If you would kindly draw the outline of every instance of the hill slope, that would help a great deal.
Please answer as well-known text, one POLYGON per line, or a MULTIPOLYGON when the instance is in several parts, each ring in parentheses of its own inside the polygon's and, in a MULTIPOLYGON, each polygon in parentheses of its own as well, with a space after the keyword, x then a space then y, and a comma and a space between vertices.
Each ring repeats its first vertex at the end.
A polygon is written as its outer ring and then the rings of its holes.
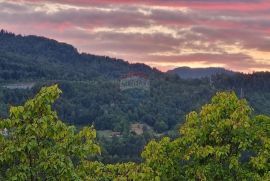
POLYGON ((32 36, 23 36, 1 31, 0 36, 0 76, 0 82, 4 85, 11 83, 28 82, 36 84, 35 88, 29 91, 25 90, 8 90, 3 88, 2 94, 4 102, 2 108, 2 114, 6 115, 4 105, 11 104, 19 104, 25 98, 33 94, 42 85, 47 84, 58 83, 64 92, 62 97, 56 107, 60 113, 61 118, 74 124, 90 124, 94 123, 98 129, 111 129, 119 131, 123 131, 131 122, 142 122, 154 127, 158 131, 163 131, 173 127, 185 114, 187 110, 194 109, 202 103, 206 101, 212 95, 211 91, 207 91, 205 98, 198 101, 198 105, 185 103, 185 101, 196 98, 207 89, 203 82, 195 85, 172 76, 166 76, 157 70, 143 64, 130 64, 122 60, 110 58, 105 56, 97 56, 83 53, 81 54, 72 46, 42 37, 32 36), (134 73, 145 75, 151 82, 151 91, 135 90, 119 91, 119 82, 123 76, 134 73), (199 91, 197 90, 201 83, 203 88, 199 91), (194 93, 192 99, 189 93, 194 93))
POLYGON ((0 117, 6 117, 8 106, 20 104, 37 92, 41 86, 55 83, 59 84, 63 92, 55 107, 61 118, 66 122, 78 126, 94 124, 97 130, 106 130, 106 134, 114 131, 121 138, 106 139, 100 138, 105 151, 104 161, 108 162, 132 160, 138 160, 138 156, 145 143, 154 136, 168 134, 173 137, 178 132, 177 126, 182 123, 187 113, 193 110, 197 110, 200 106, 209 101, 210 97, 220 90, 233 90, 239 95, 249 100, 256 113, 270 114, 270 73, 256 73, 248 75, 240 74, 227 75, 223 74, 212 76, 212 83, 207 78, 197 79, 183 79, 176 75, 163 73, 144 64, 130 64, 125 61, 104 56, 97 56, 78 52, 73 46, 42 37, 14 35, 1 30, 0 38, 0 117), (150 90, 138 89, 121 90, 119 82, 130 73, 136 73, 150 81, 150 90), (150 131, 137 136, 130 132, 131 124, 143 123, 150 131), (32 89, 21 89, 28 86, 32 89))
POLYGON ((180 67, 172 70, 167 71, 167 73, 172 74, 176 74, 180 76, 182 78, 198 78, 209 77, 213 75, 219 74, 223 74, 230 75, 234 74, 234 72, 227 70, 223 68, 212 67, 206 68, 196 68, 184 67, 180 67))
MULTIPOLYGON (((3 104, 16 104, 22 101, 22 99, 32 94, 41 86, 45 84, 59 83, 64 93, 61 99, 57 105, 61 117, 67 121, 71 121, 75 124, 90 124, 94 122, 99 129, 108 129, 123 130, 129 123, 136 122, 142 122, 154 127, 158 131, 163 131, 171 128, 183 120, 184 115, 204 103, 218 90, 234 90, 238 93, 244 90, 246 96, 250 100, 257 92, 269 93, 269 73, 259 73, 251 75, 237 74, 232 74, 232 72, 220 68, 198 69, 181 68, 194 73, 186 76, 201 76, 216 73, 225 73, 230 75, 221 75, 214 77, 211 83, 207 79, 195 80, 185 80, 170 74, 164 74, 143 64, 130 64, 122 60, 110 58, 105 56, 97 56, 78 52, 73 46, 42 37, 15 35, 2 30, 0 34, 0 82, 3 84, 13 83, 30 82, 36 84, 35 88, 30 91, 24 90, 9 90, 2 88, 3 104), (123 76, 133 72, 142 74, 150 80, 150 91, 136 90, 119 91, 119 82, 123 76), (12 96, 7 96, 13 92, 20 92, 12 96), (25 92, 26 95, 19 96, 21 92, 25 92)), ((256 103, 253 107, 260 107, 256 103)))
POLYGON ((119 59, 115 59, 104 56, 98 56, 82 53, 83 54, 78 53, 77 49, 70 45, 42 37, 32 36, 27 36, 15 35, 2 30, 0 33, 0 57, 1 61, 0 72, 0 81, 25 80, 32 79, 41 80, 39 79, 64 80, 87 80, 102 76, 108 78, 117 78, 131 71, 138 72, 142 72, 146 74, 157 73, 159 72, 143 64, 129 64, 129 63, 119 59))

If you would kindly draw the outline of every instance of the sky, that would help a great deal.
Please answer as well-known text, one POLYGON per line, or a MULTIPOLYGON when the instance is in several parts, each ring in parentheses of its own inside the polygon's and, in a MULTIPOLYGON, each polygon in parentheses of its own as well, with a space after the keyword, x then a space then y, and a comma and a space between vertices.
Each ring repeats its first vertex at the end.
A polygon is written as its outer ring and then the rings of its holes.
POLYGON ((270 0, 0 0, 0 28, 18 34, 43 36, 71 44, 81 52, 99 55, 104 55, 123 59, 133 63, 137 62, 146 64, 164 71, 180 66, 199 67, 223 67, 228 69, 242 72, 265 71, 270 71, 270 0))

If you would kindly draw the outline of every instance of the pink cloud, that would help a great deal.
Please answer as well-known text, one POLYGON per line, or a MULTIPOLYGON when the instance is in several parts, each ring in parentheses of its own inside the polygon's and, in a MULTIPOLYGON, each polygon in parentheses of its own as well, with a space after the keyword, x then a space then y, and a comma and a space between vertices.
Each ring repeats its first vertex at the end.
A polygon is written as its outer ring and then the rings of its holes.
POLYGON ((270 2, 267 0, 212 0, 208 1, 208 0, 202 2, 201 0, 184 0, 182 1, 176 0, 124 0, 12 0, 15 1, 20 1, 20 2, 24 1, 36 3, 41 2, 55 2, 59 3, 76 5, 83 6, 101 5, 108 4, 112 4, 117 5, 121 4, 128 5, 150 5, 170 7, 188 7, 194 9, 217 10, 229 10, 244 11, 265 10, 270 8, 270 2))
POLYGON ((163 70, 173 66, 173 64, 202 62, 207 65, 218 64, 222 64, 227 68, 244 71, 248 71, 258 68, 265 68, 270 70, 270 63, 261 62, 242 52, 228 54, 215 44, 221 43, 228 45, 233 45, 236 43, 240 43, 243 49, 256 49, 262 53, 270 51, 270 29, 270 16, 268 12, 270 8, 270 1, 266 0, 205 0, 202 4, 202 1, 196 0, 178 1, 180 0, 128 0, 80 0, 76 1, 68 0, 45 1, 39 0, 13 0, 12 2, 22 2, 17 4, 8 2, 0 3, 1 8, 0 13, 0 27, 16 33, 40 35, 55 39, 72 44, 82 51, 96 54, 109 55, 114 57, 123 58, 132 62, 139 62, 157 66, 163 70), (93 7, 88 9, 64 8, 54 12, 47 13, 44 11, 34 11, 33 8, 42 7, 43 3, 51 5, 56 2, 81 7, 93 7), (154 53, 174 52, 176 54, 185 48, 195 51, 189 55, 153 56, 154 53), (172 7, 186 7, 190 10, 186 12, 173 9, 172 7), (153 9, 153 5, 163 7, 153 9), (145 14, 139 10, 143 10, 150 12, 145 14), (134 29, 129 32, 127 30, 134 27, 139 29, 134 29), (94 31, 101 28, 107 31, 94 31), (196 40, 202 44, 195 45, 196 40), (213 54, 214 51, 218 51, 218 54, 213 54), (157 27, 152 31, 151 27, 157 27), (164 29, 158 30, 159 26, 164 29), (210 52, 204 54, 199 52, 210 52), (147 32, 149 28, 151 33, 147 32))

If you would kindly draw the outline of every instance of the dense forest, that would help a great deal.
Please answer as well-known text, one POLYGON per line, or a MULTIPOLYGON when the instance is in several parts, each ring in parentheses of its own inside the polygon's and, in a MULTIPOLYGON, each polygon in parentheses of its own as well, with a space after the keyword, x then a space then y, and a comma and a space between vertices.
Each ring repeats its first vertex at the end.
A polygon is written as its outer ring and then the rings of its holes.
POLYGON ((185 79, 174 74, 166 74, 143 64, 130 64, 125 61, 104 56, 97 56, 79 52, 72 46, 42 37, 17 35, 1 30, 0 35, 0 117, 5 118, 9 116, 8 111, 11 105, 20 105, 38 92, 41 87, 57 83, 63 92, 62 96, 53 104, 61 120, 70 125, 74 125, 79 129, 93 124, 97 132, 97 139, 104 152, 96 158, 102 162, 111 163, 122 161, 130 161, 141 162, 140 153, 148 141, 155 138, 159 139, 164 136, 175 138, 179 136, 179 127, 183 124, 186 114, 193 110, 198 110, 203 104, 207 103, 216 92, 228 90, 233 91, 240 97, 246 99, 254 110, 254 114, 261 114, 270 115, 270 72, 261 72, 250 74, 235 73, 231 74, 220 74, 194 79, 185 79), (120 81, 126 76, 135 73, 144 76, 150 81, 150 90, 137 89, 120 90, 120 81), (139 125, 140 130, 132 129, 134 125, 139 125))
POLYGON ((210 77, 214 75, 219 74, 233 75, 235 72, 227 70, 224 68, 215 67, 201 68, 197 68, 183 67, 180 67, 167 71, 167 73, 172 74, 176 74, 180 76, 182 78, 197 78, 210 77))
POLYGON ((174 140, 164 136, 161 140, 152 140, 145 147, 141 155, 143 160, 141 163, 128 162, 126 163, 108 164, 97 161, 96 155, 104 154, 95 140, 96 133, 93 127, 85 127, 77 131, 74 126, 68 126, 59 119, 56 112, 52 109, 52 105, 60 95, 62 91, 55 85, 50 87, 45 87, 33 98, 27 101, 24 105, 10 108, 10 113, 8 118, 0 121, 0 180, 7 180, 95 180, 99 181, 108 180, 132 180, 136 181, 185 180, 268 180, 270 176, 269 172, 270 146, 270 117, 265 115, 254 115, 252 109, 245 99, 240 99, 232 92, 220 92, 215 95, 208 104, 204 105, 199 111, 194 111, 187 114, 186 119, 180 129, 179 134, 174 140))

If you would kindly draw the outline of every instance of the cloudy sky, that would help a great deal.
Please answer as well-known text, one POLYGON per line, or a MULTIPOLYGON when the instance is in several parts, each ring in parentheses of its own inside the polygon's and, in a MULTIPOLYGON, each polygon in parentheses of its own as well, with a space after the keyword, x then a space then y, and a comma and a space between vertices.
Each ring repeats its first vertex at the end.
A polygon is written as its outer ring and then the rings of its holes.
POLYGON ((181 66, 200 67, 223 67, 244 72, 270 70, 270 0, 0 0, 0 28, 19 34, 27 35, 31 34, 44 36, 74 45, 81 52, 102 55, 108 55, 112 57, 122 58, 130 62, 142 62, 165 71, 172 68, 181 66))

